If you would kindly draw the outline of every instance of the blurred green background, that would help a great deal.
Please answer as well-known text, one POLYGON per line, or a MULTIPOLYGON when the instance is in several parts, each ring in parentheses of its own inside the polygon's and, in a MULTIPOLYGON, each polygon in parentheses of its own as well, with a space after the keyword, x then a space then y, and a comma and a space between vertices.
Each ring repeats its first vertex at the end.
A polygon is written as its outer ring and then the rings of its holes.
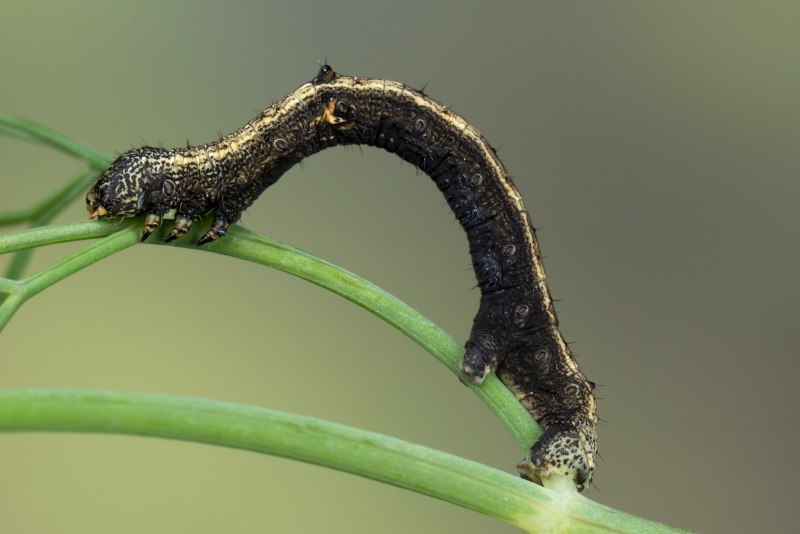
MULTIPOLYGON (((632 513, 705 532, 790 532, 795 521, 798 357, 798 239, 800 79, 796 3, 660 2, 225 2, 28 2, 4 0, 0 9, 0 110, 36 120, 110 153, 147 143, 171 146, 208 141, 235 128, 313 76, 323 59, 346 74, 395 79, 422 88, 466 117, 494 144, 522 192, 536 225, 563 328, 588 376, 601 386, 600 462, 587 496, 632 513)), ((174 393, 252 404, 321 417, 418 442, 513 472, 521 451, 480 402, 419 347, 357 306, 288 275, 216 255, 158 247, 134 247, 62 282, 26 304, 0 336, 0 387, 78 387, 174 393)), ((80 532, 515 532, 514 528, 448 504, 338 472, 256 454, 192 444, 119 436, 0 434, 0 531, 9 533, 80 532)), ((465 237, 432 183, 398 158, 374 149, 330 149, 291 171, 244 215, 243 225, 312 252, 372 280, 420 310, 460 340, 466 339, 478 302, 465 237)), ((27 207, 64 182, 81 165, 47 149, 0 137, 0 211, 27 207)), ((33 269, 44 267, 77 247, 59 246, 36 252, 33 269)), ((56 222, 82 220, 87 215, 79 201, 56 222)))

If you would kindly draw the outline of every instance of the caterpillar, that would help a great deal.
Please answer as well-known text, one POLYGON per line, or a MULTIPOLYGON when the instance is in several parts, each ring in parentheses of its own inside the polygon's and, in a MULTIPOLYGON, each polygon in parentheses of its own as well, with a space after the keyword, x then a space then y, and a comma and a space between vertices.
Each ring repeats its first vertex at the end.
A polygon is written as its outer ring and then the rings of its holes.
POLYGON ((175 223, 165 241, 177 240, 204 214, 214 211, 213 224, 196 244, 200 246, 220 238, 262 192, 302 159, 331 146, 354 144, 376 146, 392 152, 431 176, 467 234, 475 273, 481 293, 480 305, 459 367, 464 377, 476 385, 493 371, 544 429, 518 468, 521 475, 537 483, 555 474, 570 476, 581 491, 591 480, 594 467, 597 419, 594 386, 580 370, 559 329, 534 228, 519 193, 495 151, 472 125, 448 108, 409 86, 388 80, 343 76, 325 64, 313 79, 268 108, 238 130, 210 144, 173 149, 142 147, 121 154, 87 193, 86 202, 91 219, 145 214, 142 242, 160 225, 165 213, 175 210, 175 223))

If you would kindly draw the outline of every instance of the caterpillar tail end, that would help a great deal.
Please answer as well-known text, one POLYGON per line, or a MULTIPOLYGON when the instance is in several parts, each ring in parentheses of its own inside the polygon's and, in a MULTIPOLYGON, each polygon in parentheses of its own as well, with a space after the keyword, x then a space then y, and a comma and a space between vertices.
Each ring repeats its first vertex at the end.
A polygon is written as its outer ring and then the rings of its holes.
POLYGON ((566 424, 549 426, 541 437, 531 448, 529 454, 517 467, 519 472, 522 477, 540 484, 543 479, 548 479, 555 475, 562 475, 570 478, 574 481, 578 491, 583 491, 587 485, 591 482, 594 468, 594 456, 596 452, 596 438, 592 429, 588 426, 583 427, 566 424))

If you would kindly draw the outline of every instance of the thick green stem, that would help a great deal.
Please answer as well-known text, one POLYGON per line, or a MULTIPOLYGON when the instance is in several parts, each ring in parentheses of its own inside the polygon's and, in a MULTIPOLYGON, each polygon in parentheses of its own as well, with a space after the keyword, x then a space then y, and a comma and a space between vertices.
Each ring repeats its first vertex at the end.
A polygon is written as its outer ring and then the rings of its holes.
POLYGON ((597 533, 681 532, 669 527, 606 508, 573 492, 556 493, 484 465, 402 440, 322 420, 264 409, 214 401, 151 394, 68 390, 0 390, 0 431, 57 431, 118 433, 161 437, 220 445, 290 458, 364 476, 438 498, 492 516, 532 532, 597 533))

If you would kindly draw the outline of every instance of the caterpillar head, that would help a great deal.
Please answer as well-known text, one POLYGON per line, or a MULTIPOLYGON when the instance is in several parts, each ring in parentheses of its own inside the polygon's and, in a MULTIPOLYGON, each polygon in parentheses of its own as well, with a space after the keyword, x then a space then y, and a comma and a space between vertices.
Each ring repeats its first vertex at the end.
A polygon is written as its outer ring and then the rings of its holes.
POLYGON ((90 219, 119 216, 129 216, 141 214, 146 210, 145 202, 147 193, 154 185, 165 161, 166 150, 147 147, 143 147, 126 152, 118 157, 102 175, 86 195, 86 205, 90 215, 90 219))

